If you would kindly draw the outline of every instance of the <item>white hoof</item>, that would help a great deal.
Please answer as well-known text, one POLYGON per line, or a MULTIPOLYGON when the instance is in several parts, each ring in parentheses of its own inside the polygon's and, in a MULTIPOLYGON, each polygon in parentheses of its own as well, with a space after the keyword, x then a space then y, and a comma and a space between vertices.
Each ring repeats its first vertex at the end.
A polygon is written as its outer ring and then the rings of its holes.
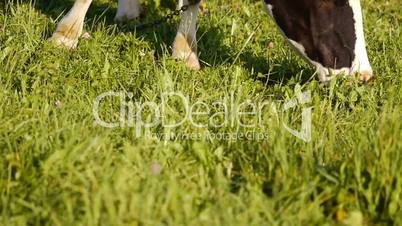
POLYGON ((186 63, 187 68, 191 69, 196 71, 201 69, 201 68, 197 54, 193 52, 187 53, 180 53, 174 52, 172 55, 173 58, 176 59, 185 61, 186 63))
POLYGON ((140 3, 136 0, 119 0, 117 12, 115 18, 114 17, 115 22, 122 22, 138 18, 140 16, 141 12, 141 7, 140 3))
POLYGON ((364 71, 362 71, 357 73, 357 76, 360 81, 367 82, 375 78, 375 76, 374 76, 372 71, 368 70, 364 71))
POLYGON ((53 34, 53 35, 49 40, 57 46, 64 47, 68 49, 74 49, 77 47, 78 43, 78 38, 70 38, 63 35, 57 32, 53 34))
POLYGON ((190 38, 186 38, 180 33, 178 33, 175 39, 173 46, 173 50, 172 57, 176 59, 183 60, 186 62, 186 65, 189 69, 194 70, 200 70, 201 67, 199 61, 197 54, 195 41, 188 41, 194 39, 190 38))
POLYGON ((189 69, 194 70, 196 71, 201 69, 201 68, 198 57, 196 53, 193 52, 187 57, 186 61, 186 65, 189 69))

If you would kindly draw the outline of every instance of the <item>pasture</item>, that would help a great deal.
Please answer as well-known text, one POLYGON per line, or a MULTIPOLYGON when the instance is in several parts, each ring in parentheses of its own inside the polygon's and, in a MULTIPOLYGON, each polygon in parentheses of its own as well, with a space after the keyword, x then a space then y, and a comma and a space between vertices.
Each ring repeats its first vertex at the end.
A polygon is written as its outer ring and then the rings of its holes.
MULTIPOLYGON (((402 6, 398 0, 362 0, 368 54, 377 79, 365 84, 353 78, 337 78, 325 86, 318 81, 313 69, 288 47, 263 7, 261 0, 210 0, 204 3, 198 26, 198 49, 202 67, 201 71, 189 71, 182 62, 170 58, 171 48, 178 22, 178 17, 154 29, 135 32, 134 26, 164 15, 175 8, 176 1, 151 0, 142 2, 147 13, 141 18, 119 27, 113 23, 116 1, 95 0, 86 19, 85 30, 90 36, 81 39, 77 50, 57 48, 47 41, 60 19, 72 5, 72 1, 52 0, 4 0, 0 5, 0 225, 72 225, 76 226, 109 225, 318 225, 402 225, 402 26, 402 6), (216 118, 223 125, 198 127, 188 121, 173 129, 158 125, 150 128, 124 125, 118 128, 104 128, 94 121, 94 101, 100 94, 111 91, 124 93, 126 103, 161 103, 162 93, 179 92, 193 103, 202 102, 218 113, 214 101, 233 99, 234 103, 270 101, 276 105, 265 112, 263 123, 251 115, 243 115, 241 122, 251 125, 246 128, 239 125, 240 121, 224 123, 224 114, 216 118), (283 125, 298 129, 302 120, 301 113, 306 106, 311 109, 311 138, 306 142, 292 135, 283 125), (280 109, 301 91, 312 93, 309 102, 286 111, 280 109), (249 132, 268 136, 226 139, 218 134, 245 134, 249 132), (179 137, 194 134, 198 137, 179 137)), ((122 101, 117 98, 107 98, 98 112, 105 121, 118 121, 122 101)), ((182 100, 176 96, 170 99, 165 113, 168 122, 177 122, 185 114, 182 100)), ((155 113, 150 105, 135 115, 145 122, 153 122, 155 113)), ((196 122, 208 122, 208 115, 199 114, 196 122)))

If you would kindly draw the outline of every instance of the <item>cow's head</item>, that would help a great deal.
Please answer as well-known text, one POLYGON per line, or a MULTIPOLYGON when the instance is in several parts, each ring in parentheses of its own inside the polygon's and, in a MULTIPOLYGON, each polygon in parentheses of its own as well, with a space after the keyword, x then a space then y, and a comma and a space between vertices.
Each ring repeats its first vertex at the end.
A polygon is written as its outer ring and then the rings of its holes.
POLYGON ((311 63, 315 66, 320 80, 324 82, 328 81, 336 74, 358 74, 362 80, 366 80, 370 79, 373 73, 368 59, 365 44, 360 0, 264 0, 267 9, 276 22, 279 27, 290 43, 299 52, 311 63))

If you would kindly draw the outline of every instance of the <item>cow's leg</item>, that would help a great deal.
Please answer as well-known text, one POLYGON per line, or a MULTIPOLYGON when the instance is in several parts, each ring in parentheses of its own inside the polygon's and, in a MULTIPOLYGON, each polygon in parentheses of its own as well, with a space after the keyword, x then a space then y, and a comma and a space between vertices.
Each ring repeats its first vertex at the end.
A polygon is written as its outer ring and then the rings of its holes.
POLYGON ((361 10, 360 0, 349 0, 349 3, 353 11, 355 24, 356 39, 356 43, 354 51, 355 53, 355 58, 352 64, 351 72, 358 75, 360 80, 366 81, 370 80, 373 76, 373 71, 369 61, 366 49, 366 45, 365 41, 363 23, 362 8, 361 10))
POLYGON ((273 16, 277 23, 292 46, 307 59, 310 63, 316 67, 318 76, 321 81, 326 83, 332 79, 337 74, 343 74, 358 75, 361 80, 367 81, 374 75, 368 59, 365 43, 363 27, 363 21, 360 0, 355 0, 339 1, 335 4, 331 1, 314 0, 307 4, 303 1, 293 0, 284 1, 278 0, 264 0, 269 13, 273 16))
POLYGON ((51 38, 52 41, 59 45, 65 46, 68 48, 76 48, 78 43, 78 39, 81 35, 83 30, 84 19, 92 0, 76 0, 73 7, 63 19, 59 23, 55 32, 51 38))
POLYGON ((122 22, 122 21, 134 19, 140 16, 141 10, 141 6, 139 2, 139 0, 119 0, 118 3, 118 7, 117 12, 115 17, 115 21, 118 22, 122 22))
MULTIPOLYGON (((186 61, 186 65, 191 69, 198 70, 200 69, 200 65, 197 54, 196 26, 197 16, 198 16, 199 4, 197 4, 188 8, 182 15, 181 22, 176 36, 173 45, 173 54, 172 54, 174 58, 181 59, 186 61)), ((188 4, 188 0, 180 0, 179 7, 188 4)))

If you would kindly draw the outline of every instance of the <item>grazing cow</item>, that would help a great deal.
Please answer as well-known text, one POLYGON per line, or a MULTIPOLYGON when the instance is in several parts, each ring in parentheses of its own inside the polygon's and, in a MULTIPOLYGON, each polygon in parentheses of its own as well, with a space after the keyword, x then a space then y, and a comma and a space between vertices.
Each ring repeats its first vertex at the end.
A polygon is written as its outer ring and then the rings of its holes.
MULTIPOLYGON (((267 11, 271 15, 290 44, 309 62, 316 67, 317 73, 320 81, 327 82, 337 74, 356 75, 363 81, 367 81, 374 76, 367 55, 364 36, 360 0, 264 0, 267 11)), ((196 70, 200 69, 197 53, 196 26, 199 4, 195 4, 183 13, 177 34, 173 46, 173 57, 185 60, 188 67, 196 70)), ((58 44, 71 48, 75 48, 81 35, 85 16, 92 0, 76 0, 74 6, 58 25, 56 30, 51 39, 58 44)), ((115 20, 120 21, 137 18, 141 10, 139 0, 118 0, 118 8, 115 20)), ((180 6, 199 1, 195 0, 180 0, 180 6)))

